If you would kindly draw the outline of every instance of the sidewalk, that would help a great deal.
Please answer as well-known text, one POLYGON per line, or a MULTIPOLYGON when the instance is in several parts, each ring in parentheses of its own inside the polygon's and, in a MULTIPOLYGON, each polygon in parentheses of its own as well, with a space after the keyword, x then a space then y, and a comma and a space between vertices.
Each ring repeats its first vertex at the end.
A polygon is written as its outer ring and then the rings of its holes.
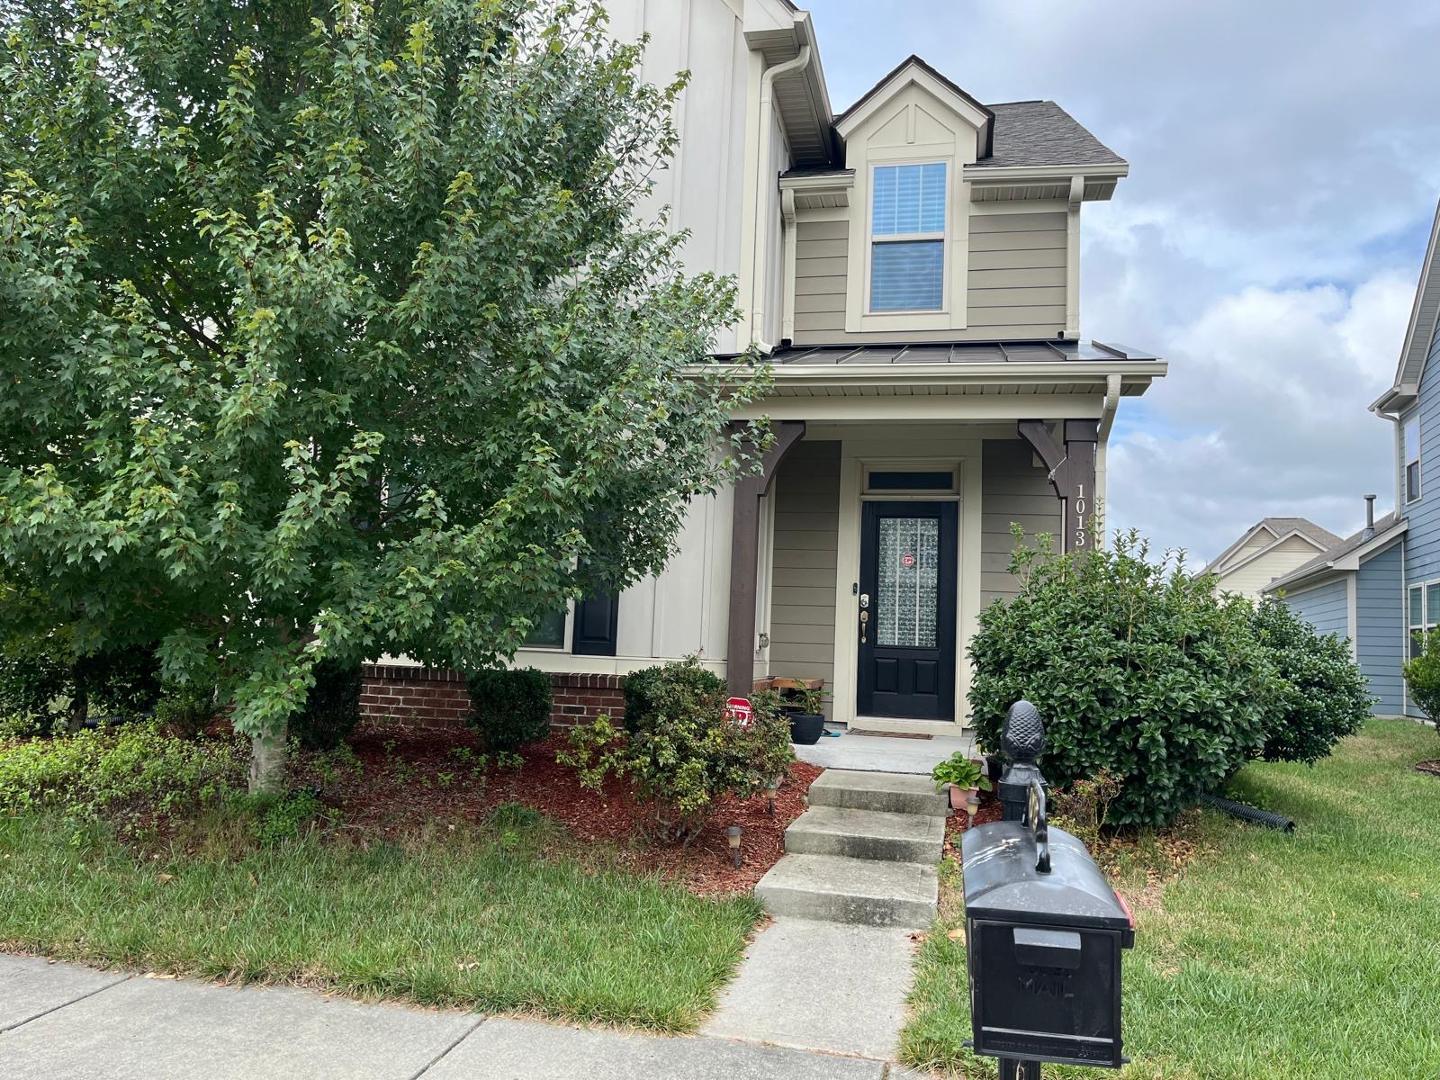
POLYGON ((28 957, 0 956, 0 1075, 7 1080, 263 1080, 282 1077, 286 1080, 492 1080, 770 1080, 896 1080, 913 1074, 878 1060, 828 1055, 713 1037, 658 1037, 385 1005, 369 1005, 290 988, 237 988, 100 971, 28 957))

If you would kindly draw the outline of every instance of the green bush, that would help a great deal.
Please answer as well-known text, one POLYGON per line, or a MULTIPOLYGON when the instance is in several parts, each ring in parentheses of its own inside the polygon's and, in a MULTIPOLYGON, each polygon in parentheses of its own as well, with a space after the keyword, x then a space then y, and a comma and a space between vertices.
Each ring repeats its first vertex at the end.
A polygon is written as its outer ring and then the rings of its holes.
POLYGON ((556 756, 563 763, 579 769, 582 785, 598 789, 609 774, 628 778, 637 797, 653 808, 653 836, 664 841, 690 841, 699 831, 718 800, 727 794, 747 799, 781 776, 793 760, 788 721, 770 700, 760 700, 752 724, 744 728, 727 717, 725 684, 692 660, 634 673, 626 679, 627 714, 625 731, 606 717, 571 730, 568 748, 556 756))
POLYGON ((216 693, 214 686, 166 686, 155 706, 154 716, 161 729, 177 737, 194 740, 202 735, 213 721, 217 713, 216 693))
POLYGON ((1432 631, 1423 635, 1420 652, 1405 662, 1402 669, 1410 697, 1430 720, 1437 723, 1437 730, 1440 730, 1440 631, 1432 631))
POLYGON ((1267 713, 1265 741, 1259 755, 1268 761, 1292 761, 1312 764, 1329 754, 1340 739, 1356 733, 1368 717, 1373 700, 1368 691, 1368 683, 1353 659, 1348 644, 1332 635, 1318 633, 1281 601, 1266 598, 1257 605, 1252 619, 1255 632, 1275 672, 1275 682, 1267 713))
POLYGON ((1036 705, 1046 721, 1047 749, 1041 764, 1048 780, 1061 788, 1108 770, 1121 784, 1107 818, 1112 825, 1162 825, 1170 822, 1201 795, 1221 788, 1239 766, 1260 752, 1265 743, 1268 701, 1273 682, 1271 667, 1251 625, 1253 607, 1243 598, 1215 595, 1212 577, 1187 575, 1182 560, 1150 562, 1148 546, 1133 531, 1108 548, 1058 555, 1047 549, 1018 546, 1010 566, 1021 582, 1018 596, 985 609, 969 649, 973 664, 970 700, 980 745, 998 751, 1001 725, 1009 706, 1023 697, 1036 705))
POLYGON ((81 725, 91 716, 134 720, 150 714, 161 694, 159 663, 152 648, 137 646, 80 656, 76 655, 67 633, 59 631, 41 636, 13 637, 0 644, 0 714, 32 720, 41 734, 81 725))
POLYGON ((333 750, 345 742, 353 732, 360 719, 361 673, 359 665, 342 665, 329 661, 322 661, 315 666, 315 683, 307 696, 304 708, 290 720, 289 734, 305 749, 324 751, 333 750))
POLYGON ((478 670, 469 677, 468 686, 471 709, 469 723, 481 736, 488 750, 511 752, 544 738, 549 732, 552 703, 550 676, 534 668, 478 670))
POLYGON ((23 742, 0 749, 0 811, 13 812, 52 807, 77 820, 95 820, 110 814, 170 813, 210 802, 241 781, 245 762, 235 741, 190 742, 165 734, 153 724, 142 723, 104 730, 85 730, 73 735, 23 742))

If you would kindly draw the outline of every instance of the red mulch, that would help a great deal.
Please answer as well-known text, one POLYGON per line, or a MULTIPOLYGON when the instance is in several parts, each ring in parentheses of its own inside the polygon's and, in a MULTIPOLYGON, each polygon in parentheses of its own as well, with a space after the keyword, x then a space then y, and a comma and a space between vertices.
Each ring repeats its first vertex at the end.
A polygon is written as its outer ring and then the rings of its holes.
MULTIPOLYGON (((961 838, 968 826, 968 815, 962 810, 956 810, 946 819, 944 853, 946 857, 953 858, 958 865, 960 861, 961 838)), ((980 825, 1002 820, 1003 809, 995 792, 981 792, 980 793, 980 804, 974 819, 974 825, 980 825)))
POLYGON ((296 764, 301 781, 322 788, 322 799, 337 811, 338 825, 363 837, 394 838, 436 824, 481 823, 498 804, 516 801, 562 824, 577 840, 613 843, 621 863, 639 870, 656 872, 702 895, 747 892, 782 855, 784 830, 805 809, 804 796, 822 768, 796 762, 778 791, 773 817, 765 793, 745 801, 726 798, 688 846, 649 844, 641 836, 648 811, 631 797, 625 784, 610 779, 599 793, 581 787, 574 770, 555 762, 556 751, 566 743, 564 735, 554 735, 521 751, 524 763, 519 769, 488 768, 484 784, 476 782, 470 764, 451 754, 458 746, 481 752, 469 731, 424 729, 389 724, 362 727, 350 742, 364 769, 358 777, 342 770, 322 782, 312 759, 296 764), (725 830, 736 823, 743 828, 741 867, 732 866, 725 830))
POLYGON ((1440 758, 1418 762, 1415 767, 1417 771, 1428 774, 1433 776, 1440 777, 1440 758))

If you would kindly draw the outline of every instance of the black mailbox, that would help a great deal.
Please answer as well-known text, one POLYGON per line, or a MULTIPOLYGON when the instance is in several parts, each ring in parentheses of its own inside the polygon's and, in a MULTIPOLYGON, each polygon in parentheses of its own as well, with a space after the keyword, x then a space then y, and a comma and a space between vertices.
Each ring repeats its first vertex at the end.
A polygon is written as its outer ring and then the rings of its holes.
POLYGON ((1011 821, 980 826, 965 833, 962 845, 974 1049, 978 1054, 1022 1060, 1111 1067, 1123 1066, 1121 1034, 1121 950, 1134 945, 1134 928, 1129 914, 1079 840, 1060 829, 1048 829, 1050 872, 1038 871, 1039 852, 1031 826, 1011 821))
POLYGON ((1007 820, 970 829, 962 837, 962 854, 974 1051, 1001 1059, 1001 1077, 1039 1078, 1039 1062, 1119 1068, 1124 1064, 1121 1033, 1121 951, 1134 945, 1134 924, 1130 912, 1105 879, 1083 843, 1064 830, 1047 828, 1044 779, 1035 763, 1044 748, 1044 726, 1035 707, 1023 701, 1012 706, 1004 726, 1002 746, 1011 763, 998 787, 1007 820))

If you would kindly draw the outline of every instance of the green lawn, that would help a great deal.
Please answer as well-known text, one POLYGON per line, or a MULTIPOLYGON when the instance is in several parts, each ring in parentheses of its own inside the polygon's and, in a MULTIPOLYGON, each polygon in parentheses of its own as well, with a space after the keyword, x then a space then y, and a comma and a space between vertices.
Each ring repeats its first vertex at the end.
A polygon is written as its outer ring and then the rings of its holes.
MULTIPOLYGON (((1252 764, 1236 782, 1240 798, 1296 817, 1297 833, 1287 836, 1206 813, 1192 829, 1202 854, 1137 911, 1138 946, 1125 957, 1124 993, 1126 1053, 1135 1061, 1119 1075, 1171 1080, 1270 1077, 1344 1080, 1440 1077, 1440 779, 1413 770, 1416 761, 1440 757, 1436 731, 1403 721, 1375 720, 1318 766, 1252 764)), ((968 1077, 994 1077, 993 1065, 969 1055, 961 1045, 970 1035, 963 941, 951 941, 944 932, 962 921, 955 911, 926 942, 919 965, 912 1020, 902 1035, 902 1056, 912 1064, 949 1069, 968 1077)), ((1133 896, 1144 888, 1137 871, 1122 873, 1122 890, 1133 896)), ((1045 1076, 1096 1076, 1094 1071, 1046 1067, 1045 1076)))
POLYGON ((0 945, 61 958, 207 977, 297 983, 359 995, 668 1030, 692 1029, 707 1012, 737 964, 760 909, 749 899, 701 900, 677 887, 607 868, 604 853, 587 852, 583 860, 542 850, 550 835, 544 826, 453 832, 401 846, 372 844, 368 849, 312 838, 230 856, 219 842, 210 853, 141 858, 102 836, 73 844, 74 830, 51 816, 0 817, 0 945))

